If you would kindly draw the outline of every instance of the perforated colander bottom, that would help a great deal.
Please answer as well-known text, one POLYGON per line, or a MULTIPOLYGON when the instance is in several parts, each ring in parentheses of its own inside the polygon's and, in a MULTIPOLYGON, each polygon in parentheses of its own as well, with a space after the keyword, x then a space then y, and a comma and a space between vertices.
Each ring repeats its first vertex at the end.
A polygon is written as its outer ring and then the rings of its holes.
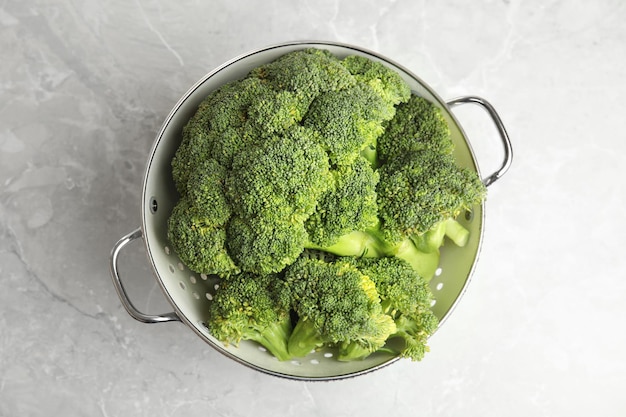
MULTIPOLYGON (((319 42, 293 43, 268 48, 245 55, 226 64, 209 74, 192 88, 176 105, 166 120, 154 144, 145 175, 142 199, 142 229, 149 257, 160 285, 179 317, 203 339, 219 351, 239 362, 266 373, 296 379, 319 380, 343 378, 369 372, 391 363, 397 358, 385 353, 376 353, 362 361, 342 362, 335 359, 336 354, 331 348, 317 351, 302 359, 280 362, 255 343, 243 342, 238 346, 225 346, 210 335, 205 324, 208 308, 218 283, 215 278, 197 274, 187 269, 173 251, 167 237, 167 220, 178 198, 171 174, 171 160, 180 142, 182 129, 207 94, 225 83, 242 77, 255 67, 271 61, 288 52, 309 47, 324 48, 339 57, 356 54, 381 62, 397 71, 409 84, 414 92, 430 100, 440 107, 450 127, 452 141, 455 145, 455 156, 459 165, 478 171, 474 156, 462 130, 445 103, 421 80, 402 67, 376 54, 352 46, 319 42)), ((483 229, 484 206, 480 205, 460 221, 470 232, 470 241, 462 248, 449 244, 442 247, 440 266, 431 282, 431 287, 435 297, 432 307, 433 312, 440 320, 440 325, 450 313, 468 283, 478 255, 483 229)))

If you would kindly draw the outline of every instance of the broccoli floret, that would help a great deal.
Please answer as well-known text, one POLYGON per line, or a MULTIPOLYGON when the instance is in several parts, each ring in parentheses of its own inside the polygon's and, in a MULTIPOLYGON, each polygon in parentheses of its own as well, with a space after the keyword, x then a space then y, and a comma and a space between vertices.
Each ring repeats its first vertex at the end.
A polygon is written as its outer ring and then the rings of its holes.
POLYGON ((411 94, 411 91, 409 86, 396 71, 377 61, 358 55, 352 55, 343 59, 342 63, 355 78, 358 82, 366 84, 372 88, 383 100, 385 104, 385 111, 383 115, 383 120, 389 120, 393 118, 395 113, 395 106, 408 100, 411 94))
POLYGON ((425 149, 430 149, 443 154, 451 154, 454 147, 450 137, 450 131, 447 123, 439 107, 422 97, 413 94, 408 101, 397 106, 395 117, 385 125, 385 133, 378 139, 377 155, 382 164, 410 152, 425 149))
POLYGON ((303 223, 280 221, 278 218, 270 221, 254 218, 247 221, 243 218, 236 216, 229 221, 226 231, 227 240, 226 245, 228 252, 242 270, 263 274, 279 272, 296 260, 303 250, 308 238, 303 223))
POLYGON ((304 222, 313 212, 319 198, 326 190, 331 179, 329 169, 328 157, 312 137, 314 133, 307 129, 297 126, 287 131, 285 135, 271 137, 256 146, 241 150, 234 158, 231 174, 226 181, 226 192, 234 212, 241 217, 250 219, 258 217, 264 219, 268 224, 272 221, 283 221, 304 222))
MULTIPOLYGON (((436 329, 438 321, 430 309, 430 304, 433 296, 427 281, 423 278, 407 263, 397 258, 361 258, 353 261, 357 268, 364 274, 371 278, 375 285, 381 301, 381 306, 384 313, 394 320, 396 331, 388 339, 399 338, 405 342, 403 347, 399 349, 388 346, 399 346, 393 343, 380 350, 386 350, 414 360, 421 360, 424 353, 428 350, 427 339, 436 329)), ((361 359, 376 351, 357 343, 353 342, 342 346, 339 357, 340 360, 348 360, 361 359)))
POLYGON ((326 50, 314 48, 309 48, 288 53, 270 63, 257 67, 250 72, 249 77, 257 78, 268 82, 276 90, 285 90, 295 93, 300 101, 300 111, 303 115, 313 99, 323 92, 339 90, 355 84, 355 79, 336 57, 326 50))
POLYGON ((240 269, 231 258, 226 248, 227 239, 225 230, 223 225, 215 222, 215 218, 202 214, 199 209, 193 206, 187 198, 182 198, 174 207, 168 221, 168 238, 182 262, 190 269, 199 273, 212 274, 224 277, 239 273, 240 269))
POLYGON ((331 91, 318 95, 312 103, 302 122, 304 126, 308 127, 318 132, 322 147, 328 152, 332 164, 352 164, 366 147, 375 146, 377 138, 383 133, 383 127, 385 104, 381 97, 368 85, 360 83, 352 87, 336 91, 331 91))
POLYGON ((272 95, 272 90, 270 86, 258 79, 243 79, 230 82, 207 96, 199 106, 196 112, 183 129, 182 141, 172 161, 173 176, 178 189, 183 193, 190 173, 194 171, 199 163, 208 158, 213 158, 226 168, 230 168, 233 156, 241 150, 250 146, 270 132, 266 132, 255 120, 249 117, 249 112, 252 105, 263 107, 258 101, 272 95))
POLYGON ((208 319, 206 323, 209 331, 215 338, 227 345, 231 344, 238 345, 241 340, 252 340, 262 345, 279 360, 283 361, 291 358, 287 349, 287 341, 292 329, 289 305, 281 304, 281 300, 276 294, 279 277, 273 274, 259 275, 244 272, 220 284, 210 305, 208 319))
POLYGON ((190 173, 189 179, 187 183, 187 196, 191 205, 197 210, 197 212, 216 226, 223 226, 227 222, 231 215, 231 207, 225 195, 224 187, 224 183, 227 176, 227 170, 214 159, 207 159, 198 165, 198 169, 190 173))
POLYGON ((324 345, 357 342, 363 345, 381 347, 389 335, 395 332, 395 326, 392 319, 383 313, 375 286, 372 280, 361 272, 348 260, 337 259, 331 262, 302 256, 285 270, 285 287, 289 290, 293 308, 299 317, 288 342, 289 353, 295 357, 305 356, 313 350, 324 345))
POLYGON ((379 212, 382 230, 395 240, 409 235, 426 233, 438 223, 444 220, 458 216, 464 210, 468 210, 483 200, 487 189, 475 172, 459 167, 452 156, 427 149, 406 153, 382 166, 379 170, 380 178, 377 190, 379 212))
POLYGON ((360 232, 374 226, 378 223, 376 198, 376 186, 378 182, 378 174, 364 158, 358 157, 352 165, 341 165, 330 171, 333 179, 327 191, 319 200, 315 211, 307 220, 305 224, 311 243, 309 247, 323 248, 338 244, 341 237, 352 232, 360 232))

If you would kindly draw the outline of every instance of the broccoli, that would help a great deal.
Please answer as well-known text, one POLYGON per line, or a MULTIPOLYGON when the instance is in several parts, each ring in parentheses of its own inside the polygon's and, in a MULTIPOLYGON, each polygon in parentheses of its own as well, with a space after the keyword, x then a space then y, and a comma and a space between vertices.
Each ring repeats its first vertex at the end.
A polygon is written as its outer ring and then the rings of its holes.
POLYGON ((337 91, 354 85, 357 81, 342 64, 340 60, 326 50, 314 48, 309 48, 285 54, 272 62, 253 69, 247 77, 256 78, 267 82, 276 90, 283 90, 293 92, 300 99, 300 113, 304 114, 312 101, 320 94, 329 91, 337 91))
POLYGON ((368 346, 375 350, 383 346, 389 335, 396 331, 392 318, 383 313, 374 282, 367 276, 362 273, 348 260, 338 259, 330 262, 315 258, 302 256, 286 269, 283 290, 288 289, 290 296, 286 299, 291 299, 293 308, 297 315, 298 319, 288 340, 288 352, 295 357, 301 357, 322 346, 353 342, 368 346))
POLYGON ((366 84, 357 84, 352 87, 336 91, 331 91, 318 95, 311 104, 307 113, 302 121, 303 125, 319 132, 322 146, 328 152, 331 163, 339 165, 352 163, 367 147, 375 146, 376 140, 383 132, 383 127, 385 104, 381 97, 370 87, 366 84))
POLYGON ((422 97, 412 94, 409 100, 398 105, 395 117, 385 124, 385 130, 377 142, 377 156, 381 163, 385 163, 403 155, 406 153, 424 149, 431 149, 442 154, 451 154, 454 148, 450 135, 449 127, 440 109, 431 102, 422 97))
POLYGON ((190 203, 188 199, 182 198, 174 207, 168 221, 168 238, 182 262, 192 270, 201 273, 226 277, 240 272, 240 268, 233 261, 226 248, 227 239, 225 227, 213 223, 209 219, 198 212, 190 203))
POLYGON ((173 248, 185 264, 194 271, 207 274, 213 274, 224 277, 239 272, 239 268, 233 261, 226 248, 227 237, 225 227, 231 215, 231 210, 225 196, 223 186, 227 171, 213 159, 208 159, 199 165, 199 169, 191 173, 188 183, 188 191, 178 202, 173 209, 168 221, 168 236, 173 248))
POLYGON ((342 63, 355 78, 359 82, 370 86, 383 100, 386 105, 383 120, 389 120, 393 118, 395 114, 395 106, 407 101, 411 95, 411 91, 408 85, 397 72, 377 61, 358 55, 352 55, 343 59, 342 63))
POLYGON ((427 285, 439 264, 440 250, 446 237, 461 246, 466 244, 470 233, 456 218, 484 199, 486 189, 475 172, 457 166, 446 118, 436 105, 413 93, 400 75, 380 62, 360 56, 334 57, 329 51, 311 48, 291 52, 256 68, 239 80, 231 81, 207 95, 182 131, 181 143, 171 161, 173 183, 180 196, 167 222, 168 239, 182 262, 195 272, 217 275, 221 282, 211 305, 208 326, 212 335, 227 344, 247 339, 261 343, 280 360, 302 356, 320 346, 337 348, 339 360, 359 360, 379 350, 417 360, 427 351, 426 340, 438 324, 429 307, 431 294, 427 285))
MULTIPOLYGON (((380 258, 355 259, 354 263, 360 271, 370 277, 375 284, 381 301, 381 306, 384 313, 393 319, 396 329, 388 339, 391 343, 377 350, 390 352, 416 361, 421 360, 428 350, 427 339, 435 331, 438 325, 438 319, 430 309, 432 295, 427 280, 421 276, 407 263, 400 259, 385 257, 380 258), (402 344, 394 343, 398 339, 402 344)), ((339 359, 344 360, 362 359, 375 351, 365 346, 352 342, 341 347, 339 359)))
POLYGON ((378 217, 376 199, 376 187, 379 178, 377 173, 365 159, 359 156, 352 165, 342 165, 330 171, 333 179, 325 193, 320 197, 315 211, 305 222, 310 243, 306 247, 320 249, 333 247, 336 249, 330 251, 340 255, 359 255, 350 249, 350 253, 341 253, 339 249, 341 237, 352 232, 361 232, 378 224, 378 217))
POLYGON ((272 274, 258 275, 244 272, 221 283, 210 305, 206 324, 209 331, 214 337, 227 345, 231 344, 238 345, 241 340, 252 340, 262 345, 279 360, 284 361, 291 357, 287 349, 287 341, 292 329, 289 305, 282 305, 277 294, 279 277, 272 274))
POLYGON ((304 222, 313 212, 320 197, 326 190, 331 179, 329 171, 330 167, 327 155, 313 138, 314 132, 297 125, 284 135, 271 137, 256 146, 245 149, 238 153, 233 161, 232 170, 226 181, 226 194, 236 215, 247 218, 279 219, 296 222, 304 222))
POLYGON ((440 222, 457 216, 464 210, 468 210, 483 200, 485 193, 485 186, 474 172, 459 167, 451 155, 439 153, 429 149, 407 152, 384 165, 379 170, 380 178, 377 189, 377 202, 382 231, 391 241, 397 241, 407 236, 420 235, 428 232, 440 222))
POLYGON ((279 221, 278 219, 266 221, 257 219, 246 220, 240 217, 233 217, 228 224, 226 230, 227 241, 226 246, 228 252, 238 267, 245 271, 263 274, 282 271, 284 267, 294 262, 303 251, 308 238, 303 223, 279 221))

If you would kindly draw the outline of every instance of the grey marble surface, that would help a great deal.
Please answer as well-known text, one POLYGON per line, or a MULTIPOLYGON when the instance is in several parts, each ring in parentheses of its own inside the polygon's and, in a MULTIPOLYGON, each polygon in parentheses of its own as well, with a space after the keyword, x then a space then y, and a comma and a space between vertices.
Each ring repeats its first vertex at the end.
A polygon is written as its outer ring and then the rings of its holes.
MULTIPOLYGON (((454 1, 214 1, 4 0, 0 8, 0 416, 383 416, 625 416, 626 287, 624 154, 624 96, 626 92, 626 4, 620 0, 587 2, 554 0, 454 1), (301 38, 346 42, 372 49, 411 69, 446 99, 469 93, 485 97, 499 110, 512 139, 516 156, 510 171, 489 189, 484 244, 472 282, 453 315, 431 340, 431 351, 421 363, 402 361, 368 375, 344 381, 325 383, 282 380, 244 367, 218 353, 181 323, 146 325, 133 320, 122 307, 109 278, 109 252, 118 238, 140 225, 140 194, 147 156, 161 124, 181 95, 207 72, 237 55, 272 44, 301 38)), ((170 310, 155 280, 142 245, 132 245, 120 260, 133 301, 145 312, 170 310)), ((497 168, 502 155, 493 127, 482 112, 459 109, 457 114, 466 127, 484 173, 497 168)))

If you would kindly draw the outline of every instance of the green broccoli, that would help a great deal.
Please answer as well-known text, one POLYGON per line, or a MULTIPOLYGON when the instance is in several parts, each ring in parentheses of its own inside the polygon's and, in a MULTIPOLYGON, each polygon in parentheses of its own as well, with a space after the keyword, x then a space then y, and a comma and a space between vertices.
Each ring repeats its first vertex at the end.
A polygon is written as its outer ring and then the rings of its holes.
POLYGON ((303 223, 282 221, 275 219, 267 221, 255 218, 248 221, 241 217, 234 216, 229 222, 226 229, 227 240, 226 245, 228 252, 234 261, 242 270, 262 274, 279 272, 295 261, 303 251, 308 238, 303 223))
POLYGON ((192 270, 200 273, 216 275, 226 277, 240 272, 239 266, 233 261, 226 248, 227 240, 226 230, 223 224, 216 223, 214 218, 206 215, 206 209, 204 214, 190 203, 189 198, 181 198, 174 207, 168 221, 168 238, 174 250, 184 264, 192 270))
POLYGON ((208 318, 206 324, 209 331, 214 337, 227 345, 231 344, 238 345, 241 340, 252 340, 262 345, 279 360, 284 361, 291 357, 287 349, 287 341, 292 330, 289 305, 282 305, 277 294, 279 277, 273 274, 257 275, 244 272, 220 284, 210 304, 208 318))
POLYGON ((383 120, 389 120, 393 118, 395 114, 395 106, 408 100, 411 95, 411 91, 408 85, 396 71, 377 61, 358 55, 352 55, 343 59, 342 63, 355 78, 359 82, 369 86, 379 95, 386 105, 383 115, 383 120))
POLYGON ((331 163, 339 165, 351 164, 367 147, 374 146, 377 139, 383 132, 384 113, 386 104, 376 92, 366 84, 360 83, 342 90, 325 92, 317 96, 311 104, 302 122, 303 126, 308 127, 318 132, 322 147, 328 152, 331 163))
MULTIPOLYGON (((365 159, 359 156, 352 165, 341 165, 330 171, 333 179, 327 190, 320 198, 313 214, 306 220, 305 224, 310 243, 306 247, 322 249, 334 246, 334 253, 341 255, 346 253, 338 252, 338 245, 341 237, 352 232, 362 232, 378 223, 376 196, 376 187, 379 178, 377 173, 365 159)), ((355 255, 351 247, 349 255, 355 255)))
POLYGON ((468 210, 483 200, 486 190, 485 186, 475 172, 461 168, 457 165, 452 155, 444 154, 428 149, 406 153, 383 165, 379 170, 380 178, 377 189, 377 200, 382 232, 394 242, 408 236, 425 234, 442 221, 456 217, 464 210, 468 210))
POLYGON ((342 64, 339 59, 326 50, 314 48, 308 48, 301 50, 293 51, 282 56, 270 63, 257 67, 251 71, 248 77, 255 78, 268 82, 276 91, 284 90, 292 92, 300 99, 299 113, 304 114, 312 101, 323 92, 340 90, 356 84, 356 80, 342 64))
POLYGON ((172 177, 180 197, 168 220, 168 239, 182 262, 192 270, 222 278, 210 308, 209 330, 226 344, 248 339, 261 343, 280 360, 303 356, 319 346, 337 347, 339 360, 361 359, 379 350, 418 360, 427 352, 426 340, 438 324, 429 307, 431 294, 427 285, 439 264, 440 250, 446 237, 462 247, 468 240, 469 232, 456 217, 484 200, 486 189, 475 172, 457 166, 447 122, 436 105, 414 94, 400 75, 380 62, 360 56, 334 57, 329 51, 311 48, 292 52, 250 71, 244 78, 230 82, 207 95, 182 131, 181 143, 172 160, 172 177))
MULTIPOLYGON (((387 339, 391 342, 381 349, 414 360, 421 360, 428 349, 427 341, 437 328, 438 320, 430 309, 432 294, 427 281, 414 270, 409 264, 398 258, 369 258, 354 260, 355 265, 375 283, 381 302, 381 306, 384 313, 393 319, 397 330, 387 339), (403 344, 394 343, 399 339, 403 344)), ((357 343, 348 343, 341 348, 339 360, 351 360, 363 358, 375 351, 357 343)))
POLYGON ((283 135, 269 138, 256 146, 242 150, 235 156, 230 174, 226 180, 226 193, 235 214, 248 219, 258 217, 265 219, 277 219, 302 223, 312 214, 320 197, 326 190, 331 179, 329 171, 330 167, 327 155, 313 138, 314 132, 300 126, 295 126, 283 135))
POLYGON ((260 106, 259 101, 263 98, 269 97, 272 90, 270 86, 258 79, 243 79, 230 82, 208 95, 199 106, 196 112, 183 128, 181 144, 176 152, 172 161, 172 170, 174 179, 179 192, 184 193, 189 176, 204 159, 211 158, 216 160, 223 166, 230 169, 234 155, 241 150, 250 146, 264 137, 265 130, 255 121, 250 118, 251 106, 255 105, 260 106))
POLYGON ((383 346, 389 335, 395 333, 396 329, 392 319, 383 313, 375 286, 372 280, 357 269, 350 261, 339 259, 330 262, 310 257, 302 256, 286 269, 283 290, 289 292, 293 308, 298 318, 288 341, 288 352, 295 357, 301 357, 324 345, 332 345, 354 341, 377 349, 383 346))
POLYGON ((230 175, 226 180, 226 194, 234 213, 227 230, 229 252, 243 270, 260 273, 278 272, 295 260, 303 250, 308 239, 304 223, 314 211, 318 200, 325 192, 331 179, 327 154, 310 137, 312 132, 297 125, 283 135, 270 138, 257 146, 243 150, 235 157, 230 175))
POLYGON ((430 149, 443 154, 451 154, 454 148, 450 135, 449 127, 439 107, 422 97, 413 94, 407 102, 400 103, 397 107, 395 117, 385 124, 385 130, 377 142, 377 156, 381 163, 385 163, 410 152, 425 149, 430 149))

